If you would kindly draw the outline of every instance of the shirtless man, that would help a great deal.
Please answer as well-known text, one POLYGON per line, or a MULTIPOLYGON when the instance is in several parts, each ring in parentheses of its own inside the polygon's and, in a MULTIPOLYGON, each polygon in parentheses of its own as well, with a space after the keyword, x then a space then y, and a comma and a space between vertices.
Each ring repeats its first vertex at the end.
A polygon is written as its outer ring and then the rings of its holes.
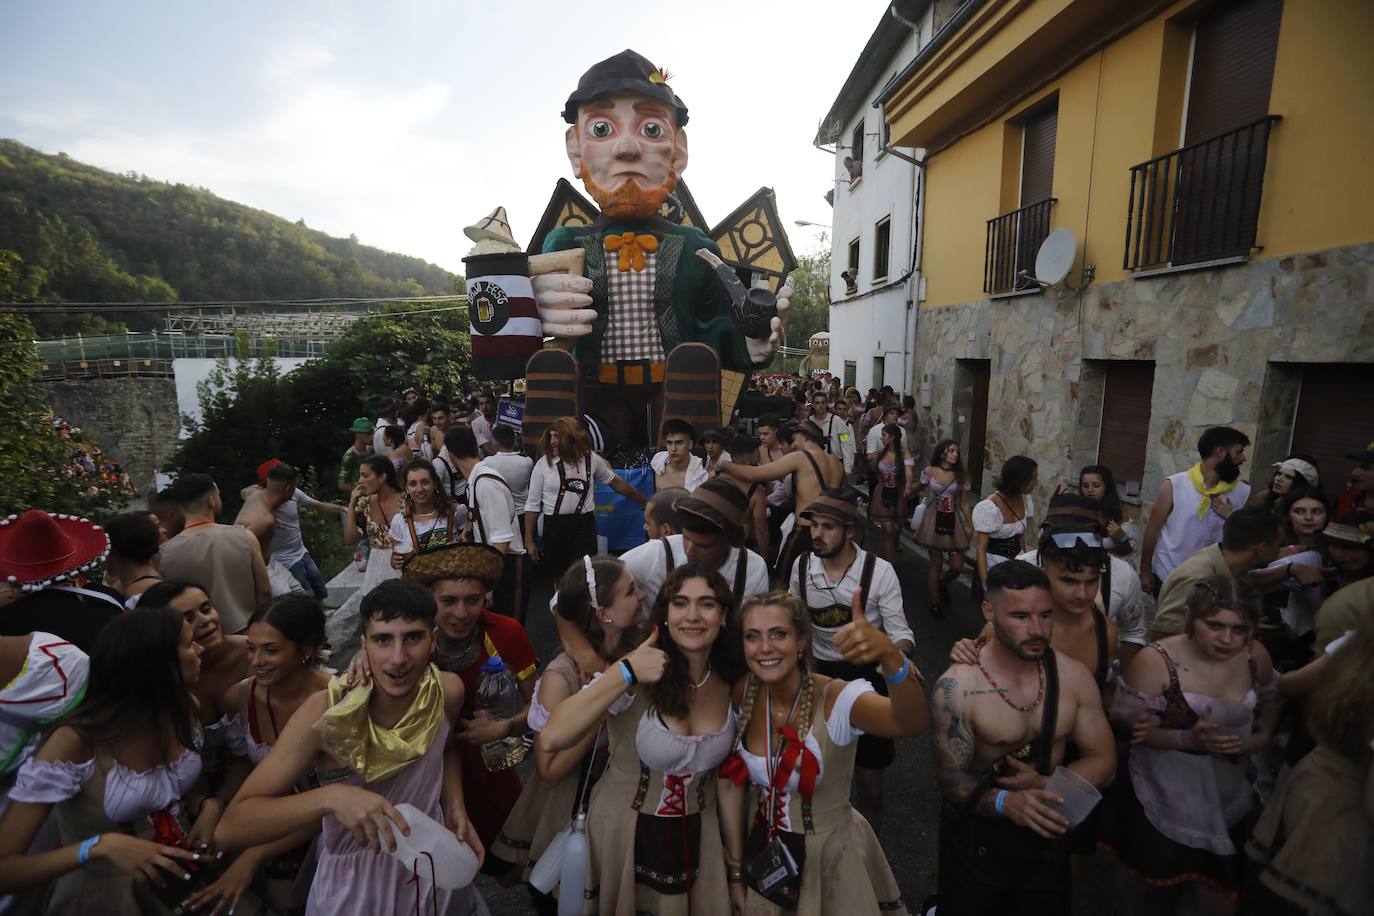
MULTIPOLYGON (((767 516, 767 499, 769 488, 763 484, 745 482, 741 480, 732 480, 745 494, 749 502, 745 518, 745 544, 765 558, 769 555, 769 532, 767 516)), ((728 445, 733 462, 749 466, 759 465, 760 443, 757 437, 737 433, 728 445)))
POLYGON ((670 488, 681 488, 689 491, 694 489, 708 478, 703 461, 691 451, 695 444, 696 432, 689 422, 678 418, 668 418, 662 425, 662 435, 666 449, 654 455, 650 463, 655 473, 655 492, 670 488))
POLYGON ((795 529, 781 547, 777 570, 780 579, 790 571, 797 553, 810 544, 809 521, 800 514, 823 490, 843 486, 845 472, 841 460, 825 452, 823 431, 812 420, 806 420, 796 426, 792 441, 792 451, 776 461, 759 467, 751 467, 730 462, 723 464, 720 469, 721 476, 751 483, 776 481, 792 475, 795 504, 795 529))
POLYGON ((932 712, 938 776, 945 800, 940 817, 939 912, 959 916, 1008 913, 1051 916, 1071 912, 1071 876, 1066 835, 1070 822, 1054 808, 1063 799, 1044 788, 1071 739, 1079 756, 1067 767, 1099 789, 1112 781, 1116 767, 1114 743, 1095 681, 1083 664, 1050 649, 1054 614, 1050 580, 1040 568, 1015 559, 990 569, 982 614, 992 625, 992 640, 980 650, 977 665, 954 664, 935 685, 932 712), (1047 714, 1053 713, 1052 740, 1046 745, 1042 733, 1047 714))
POLYGON ((275 491, 265 486, 254 484, 241 489, 243 504, 233 524, 245 528, 253 534, 260 546, 265 562, 272 598, 294 591, 305 591, 303 587, 284 565, 272 558, 271 548, 276 522, 276 511, 290 496, 284 491, 275 491))

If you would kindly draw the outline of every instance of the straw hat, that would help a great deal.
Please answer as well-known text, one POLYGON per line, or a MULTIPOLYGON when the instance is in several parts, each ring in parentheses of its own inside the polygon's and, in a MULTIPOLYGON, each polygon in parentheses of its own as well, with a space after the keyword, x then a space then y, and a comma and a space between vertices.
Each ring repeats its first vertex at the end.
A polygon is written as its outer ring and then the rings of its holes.
POLYGON ((402 578, 428 586, 440 580, 469 578, 478 580, 489 589, 495 587, 500 581, 504 565, 504 555, 496 549, 484 544, 444 544, 412 555, 404 564, 402 578))
POLYGON ((88 519, 71 515, 51 513, 37 508, 0 520, 0 579, 27 592, 37 591, 65 580, 74 580, 81 574, 94 568, 109 552, 109 539, 103 529, 88 519))

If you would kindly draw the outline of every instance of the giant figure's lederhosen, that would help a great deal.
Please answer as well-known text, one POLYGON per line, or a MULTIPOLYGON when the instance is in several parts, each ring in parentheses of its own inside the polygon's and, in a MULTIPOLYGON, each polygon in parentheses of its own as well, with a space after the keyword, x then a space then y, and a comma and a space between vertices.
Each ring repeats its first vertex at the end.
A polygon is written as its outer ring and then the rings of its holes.
MULTIPOLYGON (((940 911, 963 916, 978 916, 1011 913, 1023 916, 1059 916, 1071 912, 1071 881, 1068 841, 1064 838, 1049 840, 1005 818, 980 816, 974 812, 980 798, 994 787, 994 773, 988 773, 960 807, 946 801, 942 804, 939 840, 938 894, 940 911)), ((1045 692, 1039 737, 1012 756, 1027 762, 1033 761, 1037 772, 1048 777, 1054 769, 1053 752, 1059 700, 1059 683, 1056 654, 1051 648, 1045 652, 1045 692)))

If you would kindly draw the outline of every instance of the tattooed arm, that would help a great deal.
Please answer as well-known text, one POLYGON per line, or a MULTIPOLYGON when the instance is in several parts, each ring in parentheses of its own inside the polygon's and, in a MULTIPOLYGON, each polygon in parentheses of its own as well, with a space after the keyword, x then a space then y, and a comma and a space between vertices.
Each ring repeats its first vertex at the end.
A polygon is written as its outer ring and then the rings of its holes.
POLYGON ((974 813, 981 816, 996 817, 995 794, 972 773, 975 744, 972 722, 965 707, 964 692, 959 685, 958 672, 962 665, 951 668, 936 682, 932 699, 932 727, 938 780, 946 800, 958 809, 972 804, 974 813), (972 797, 981 789, 981 793, 976 800, 972 797))

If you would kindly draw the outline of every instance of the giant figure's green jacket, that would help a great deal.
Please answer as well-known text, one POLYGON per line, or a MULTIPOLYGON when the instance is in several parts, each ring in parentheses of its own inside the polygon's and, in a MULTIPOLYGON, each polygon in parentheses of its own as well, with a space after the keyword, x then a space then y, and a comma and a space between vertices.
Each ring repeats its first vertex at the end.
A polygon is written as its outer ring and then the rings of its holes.
POLYGON ((681 342, 703 342, 717 351, 723 369, 747 371, 751 366, 744 338, 737 326, 729 301, 712 276, 710 267, 693 253, 703 247, 720 256, 719 247, 700 230, 656 218, 645 221, 599 221, 591 226, 557 228, 544 238, 544 253, 581 248, 585 251, 584 275, 592 280, 592 306, 598 313, 590 334, 578 339, 573 350, 585 377, 596 378, 601 343, 609 316, 604 238, 629 231, 653 234, 659 241, 656 262, 654 311, 665 356, 681 342))

